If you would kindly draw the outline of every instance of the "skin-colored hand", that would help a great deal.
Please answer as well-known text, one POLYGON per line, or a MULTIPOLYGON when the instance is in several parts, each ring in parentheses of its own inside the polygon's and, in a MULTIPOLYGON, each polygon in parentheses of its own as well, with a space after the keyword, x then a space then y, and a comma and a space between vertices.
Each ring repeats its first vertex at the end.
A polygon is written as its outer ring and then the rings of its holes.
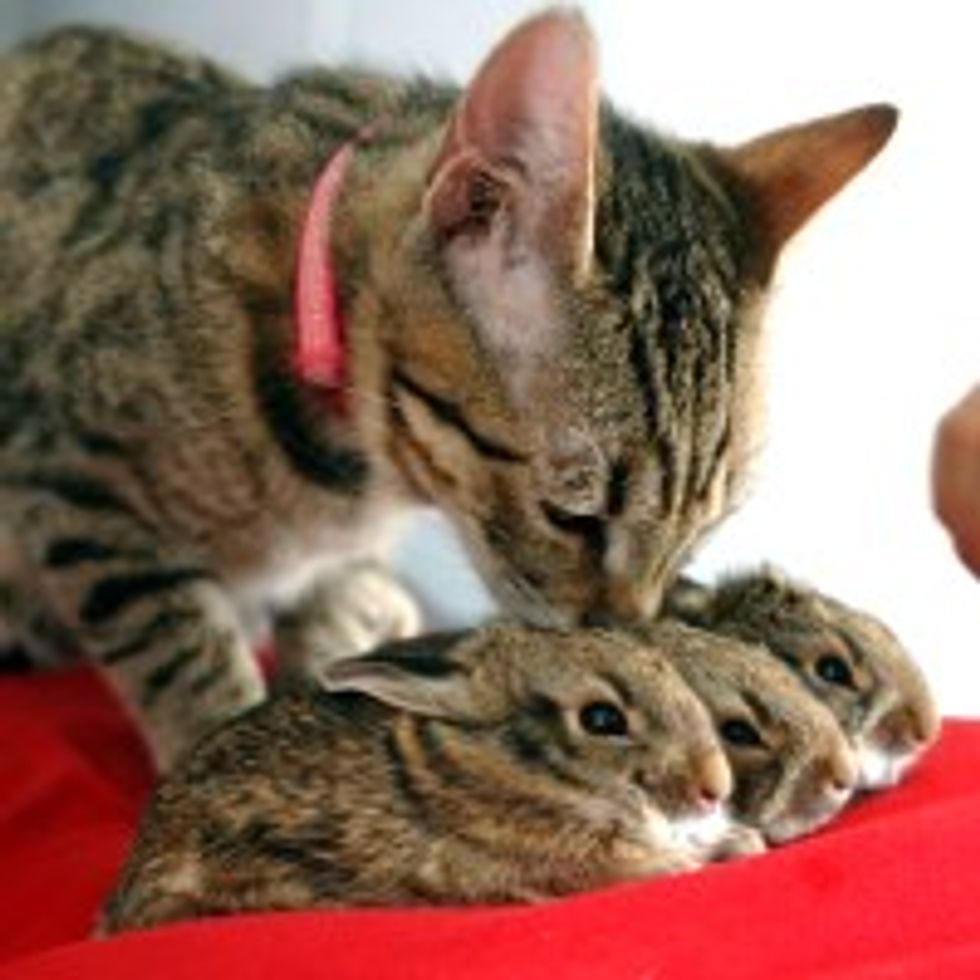
POLYGON ((980 576, 980 385, 977 385, 958 403, 949 410, 940 421, 935 434, 932 471, 933 503, 938 516, 950 533, 959 556, 975 575, 980 576))

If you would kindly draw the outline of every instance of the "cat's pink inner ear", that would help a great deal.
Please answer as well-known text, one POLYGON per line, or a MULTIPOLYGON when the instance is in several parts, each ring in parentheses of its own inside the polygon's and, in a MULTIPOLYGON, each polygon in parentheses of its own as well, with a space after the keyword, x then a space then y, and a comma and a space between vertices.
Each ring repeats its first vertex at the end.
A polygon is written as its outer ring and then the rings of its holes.
POLYGON ((815 211, 846 184, 881 150, 895 129, 899 113, 891 105, 875 104, 777 131, 725 152, 724 156, 748 192, 764 246, 771 262, 785 243, 815 211))
POLYGON ((582 16, 572 11, 550 11, 523 23, 506 37, 487 58, 455 109, 430 179, 429 210, 438 229, 445 233, 486 220, 502 204, 516 210, 514 217, 519 229, 544 239, 541 246, 565 251, 577 266, 587 260, 591 247, 594 173, 598 114, 598 67, 593 35, 582 16))

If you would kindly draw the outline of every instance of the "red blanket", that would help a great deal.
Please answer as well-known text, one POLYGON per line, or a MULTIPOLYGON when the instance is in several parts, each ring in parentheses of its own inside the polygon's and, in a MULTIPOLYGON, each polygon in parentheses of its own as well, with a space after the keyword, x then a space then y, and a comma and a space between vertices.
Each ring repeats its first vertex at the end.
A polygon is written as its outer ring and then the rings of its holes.
POLYGON ((219 976, 292 980, 361 978, 590 978, 850 978, 980 978, 980 722, 946 721, 940 744, 900 789, 862 801, 825 832, 770 855, 689 875, 587 895, 543 906, 451 911, 329 912, 264 915, 182 925, 102 942, 85 938, 124 854, 149 783, 146 760, 126 719, 90 673, 80 670, 62 674, 0 679, 0 980, 175 980, 219 976))

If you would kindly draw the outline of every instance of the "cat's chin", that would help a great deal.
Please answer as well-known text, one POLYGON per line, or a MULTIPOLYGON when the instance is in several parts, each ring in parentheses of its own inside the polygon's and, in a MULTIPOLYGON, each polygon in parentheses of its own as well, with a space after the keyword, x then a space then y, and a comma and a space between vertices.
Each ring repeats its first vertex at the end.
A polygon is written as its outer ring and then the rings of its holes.
POLYGON ((498 603, 508 616, 516 618, 531 626, 543 629, 566 629, 576 625, 576 618, 568 612, 551 606, 535 591, 523 583, 509 579, 492 581, 491 591, 498 603))
POLYGON ((576 620, 569 615, 556 610, 536 608, 517 615, 524 621, 535 627, 543 629, 567 629, 576 626, 576 620))
POLYGON ((548 602, 540 591, 507 566, 506 562, 491 550, 473 546, 464 533, 461 541, 472 564, 487 588, 498 609, 500 615, 518 620, 529 626, 544 629, 565 629, 580 625, 582 619, 573 611, 560 609, 548 602))
POLYGON ((541 629, 566 629, 574 627, 577 623, 576 619, 568 613, 548 606, 542 602, 526 601, 519 596, 505 601, 501 598, 501 604, 509 615, 531 626, 541 629))

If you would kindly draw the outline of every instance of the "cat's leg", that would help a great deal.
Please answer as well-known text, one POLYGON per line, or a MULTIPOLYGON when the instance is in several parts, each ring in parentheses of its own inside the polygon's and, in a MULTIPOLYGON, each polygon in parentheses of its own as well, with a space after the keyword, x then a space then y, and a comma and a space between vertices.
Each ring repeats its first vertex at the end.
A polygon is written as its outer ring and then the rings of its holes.
POLYGON ((36 582, 31 580, 30 571, 19 557, 19 551, 7 528, 0 524, 0 673, 13 672, 64 665, 72 648, 71 639, 53 616, 50 608, 43 600, 36 582))
POLYGON ((67 631, 55 621, 35 590, 23 589, 11 581, 0 581, 0 673, 19 672, 62 667, 72 662, 73 642, 67 631))
POLYGON ((96 663, 142 728, 158 767, 164 771, 206 731, 263 699, 266 687, 229 596, 202 566, 167 548, 154 528, 108 488, 76 478, 38 478, 22 493, 8 486, 0 492, 0 508, 19 548, 24 579, 69 632, 76 649, 96 663))
MULTIPOLYGON (((173 583, 143 603, 142 615, 133 614, 131 623, 118 630, 113 643, 105 644, 90 638, 87 646, 102 666, 109 681, 144 725, 146 735, 160 770, 166 771, 179 756, 212 728, 263 700, 266 691, 261 672, 228 595, 214 582, 203 578, 173 583)), ((182 577, 183 569, 160 569, 134 581, 141 584, 182 577)))
POLYGON ((415 636, 421 629, 421 614, 415 599, 384 565, 371 559, 351 564, 316 579, 295 607, 277 618, 275 636, 281 672, 284 680, 300 676, 316 676, 320 666, 335 659, 359 655, 387 641, 415 636))
POLYGON ((72 655, 75 651, 72 635, 53 617, 52 610, 44 601, 36 584, 4 576, 0 581, 0 673, 63 667, 72 662, 72 655))
POLYGON ((18 604, 14 584, 6 580, 0 580, 0 674, 18 672, 28 669, 32 666, 32 660, 21 638, 16 613, 18 604))

